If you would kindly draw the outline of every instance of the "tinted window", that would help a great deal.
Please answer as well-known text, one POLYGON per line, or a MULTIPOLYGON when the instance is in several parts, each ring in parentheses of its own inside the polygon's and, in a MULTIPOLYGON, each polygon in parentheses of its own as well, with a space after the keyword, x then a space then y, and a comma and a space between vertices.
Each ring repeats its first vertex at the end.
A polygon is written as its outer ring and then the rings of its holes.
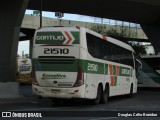
POLYGON ((102 59, 115 62, 124 64, 132 66, 134 69, 133 65, 134 67, 133 61, 132 52, 124 48, 107 41, 102 40, 102 39, 92 35, 88 33, 86 35, 87 41, 88 51, 91 55, 92 56, 96 58, 102 59))

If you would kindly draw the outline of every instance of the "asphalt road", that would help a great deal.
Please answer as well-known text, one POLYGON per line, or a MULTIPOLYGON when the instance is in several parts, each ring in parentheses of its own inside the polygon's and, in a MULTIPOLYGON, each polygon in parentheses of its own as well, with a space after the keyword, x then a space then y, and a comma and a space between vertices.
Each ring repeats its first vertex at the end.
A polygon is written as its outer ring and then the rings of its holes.
MULTIPOLYGON (((142 90, 138 91, 138 93, 131 98, 127 98, 126 96, 110 97, 107 104, 91 105, 90 105, 88 101, 79 101, 73 102, 75 101, 69 101, 60 105, 57 105, 53 104, 51 100, 47 98, 41 98, 41 99, 34 96, 33 95, 31 91, 31 85, 26 85, 24 86, 20 86, 20 92, 21 96, 20 98, 6 99, 0 99, 0 111, 22 112, 29 111, 42 113, 43 116, 54 117, 54 120, 60 120, 63 116, 63 120, 72 120, 70 119, 77 120, 81 120, 83 117, 83 120, 111 120, 116 119, 121 120, 123 117, 123 120, 128 119, 126 118, 134 119, 132 118, 139 120, 137 119, 142 116, 139 116, 144 113, 154 113, 160 115, 160 91, 150 91, 142 90), (137 116, 136 117, 124 117, 124 113, 126 115, 127 113, 133 115, 133 113, 137 114, 137 116)), ((155 117, 152 119, 152 117, 143 117, 143 119, 148 120, 153 119, 156 120, 160 119, 160 117, 155 117)), ((49 119, 51 118, 46 118, 49 119)))

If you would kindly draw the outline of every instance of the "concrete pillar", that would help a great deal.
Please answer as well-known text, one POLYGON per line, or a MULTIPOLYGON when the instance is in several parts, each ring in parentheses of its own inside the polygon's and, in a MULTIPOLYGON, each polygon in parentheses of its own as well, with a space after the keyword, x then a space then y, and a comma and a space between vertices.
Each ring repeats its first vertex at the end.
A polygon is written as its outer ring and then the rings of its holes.
POLYGON ((142 28, 148 38, 153 46, 155 51, 155 55, 156 54, 160 53, 160 26, 156 24, 152 25, 141 25, 142 28))
POLYGON ((0 45, 0 56, 1 54, 0 63, 0 75, 1 77, 0 82, 4 82, 15 81, 15 74, 16 62, 16 58, 18 46, 19 36, 20 28, 24 15, 25 11, 27 7, 28 3, 29 0, 2 0, 0 6, 0 45))
MULTIPOLYGON (((0 57, 1 55, 0 62, 0 83, 4 83, 8 84, 6 89, 9 89, 11 90, 9 92, 11 93, 13 89, 10 89, 10 87, 8 86, 14 87, 12 86, 16 81, 16 74, 15 76, 16 68, 16 60, 18 45, 19 38, 20 28, 24 15, 26 9, 28 4, 29 0, 1 0, 0 7, 0 57), (15 82, 12 85, 11 85, 12 82, 15 82)), ((4 91, 3 92, 5 95, 5 90, 2 84, 0 84, 0 91, 4 91)), ((15 87, 18 85, 14 85, 15 87)), ((15 93, 17 92, 12 92, 15 93)))

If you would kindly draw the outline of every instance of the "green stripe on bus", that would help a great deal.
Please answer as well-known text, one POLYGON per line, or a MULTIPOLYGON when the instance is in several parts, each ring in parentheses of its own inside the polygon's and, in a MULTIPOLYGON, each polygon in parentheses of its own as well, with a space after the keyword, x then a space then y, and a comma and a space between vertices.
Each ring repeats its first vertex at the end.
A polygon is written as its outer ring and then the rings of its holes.
POLYGON ((114 86, 117 86, 117 76, 114 76, 114 86))
POLYGON ((108 64, 105 64, 105 75, 106 75, 110 74, 108 72, 108 64))
POLYGON ((42 63, 39 63, 41 62, 37 59, 33 59, 33 65, 35 70, 38 71, 46 71, 61 72, 74 72, 78 71, 78 60, 74 60, 76 61, 72 64, 54 64, 52 63, 48 64, 44 63, 46 64, 42 63))
MULTIPOLYGON (((90 61, 90 60, 74 59, 76 60, 72 63, 74 64, 46 64, 40 63, 39 59, 34 59, 32 60, 33 64, 33 65, 36 71, 53 71, 58 72, 56 71, 63 72, 76 72, 78 71, 78 67, 82 68, 85 74, 86 73, 97 74, 108 75, 109 73, 108 69, 109 65, 107 64, 102 63, 98 62, 90 61)), ((130 77, 131 75, 131 69, 126 67, 120 67, 119 70, 120 68, 119 72, 119 76, 125 76, 130 77)), ((116 67, 117 66, 113 65, 113 70, 114 76, 118 76, 116 74, 116 67)))
POLYGON ((131 69, 129 68, 124 67, 120 67, 119 77, 120 76, 127 76, 127 77, 131 76, 131 69))
POLYGON ((71 33, 75 39, 73 43, 71 44, 79 44, 80 42, 79 43, 80 39, 80 35, 79 32, 72 32, 71 30, 71 33))
POLYGON ((87 68, 86 66, 87 72, 87 73, 98 74, 104 74, 104 63, 96 62, 87 60, 84 62, 87 62, 87 68))
POLYGON ((116 75, 116 67, 117 66, 113 65, 113 75, 116 75))

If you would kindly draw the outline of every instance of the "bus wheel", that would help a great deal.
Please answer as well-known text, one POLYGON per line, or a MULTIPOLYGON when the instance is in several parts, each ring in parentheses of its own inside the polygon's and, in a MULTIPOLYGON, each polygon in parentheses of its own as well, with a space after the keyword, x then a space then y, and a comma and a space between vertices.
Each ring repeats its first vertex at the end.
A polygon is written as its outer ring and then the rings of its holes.
POLYGON ((130 91, 129 95, 128 93, 127 96, 128 97, 132 97, 133 95, 133 84, 131 84, 130 91))
POLYGON ((109 88, 106 84, 105 90, 103 92, 102 99, 101 103, 103 104, 107 103, 109 95, 109 88))
POLYGON ((99 84, 97 91, 97 95, 95 99, 94 98, 92 103, 95 105, 99 104, 102 96, 102 90, 100 86, 99 84))

